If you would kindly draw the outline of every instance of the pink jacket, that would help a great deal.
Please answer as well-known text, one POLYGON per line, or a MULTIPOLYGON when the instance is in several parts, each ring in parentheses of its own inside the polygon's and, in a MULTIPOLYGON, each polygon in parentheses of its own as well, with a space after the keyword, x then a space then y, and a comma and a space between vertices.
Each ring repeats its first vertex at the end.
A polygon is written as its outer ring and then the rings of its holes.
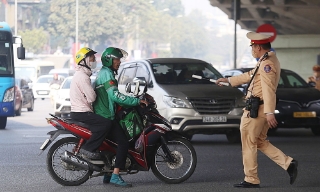
POLYGON ((96 94, 94 90, 91 85, 91 81, 90 79, 91 73, 92 75, 91 70, 88 69, 82 66, 76 66, 75 71, 76 69, 76 71, 72 79, 72 81, 70 87, 70 96, 71 108, 71 112, 93 112, 93 109, 92 104, 95 100, 96 98, 96 94))

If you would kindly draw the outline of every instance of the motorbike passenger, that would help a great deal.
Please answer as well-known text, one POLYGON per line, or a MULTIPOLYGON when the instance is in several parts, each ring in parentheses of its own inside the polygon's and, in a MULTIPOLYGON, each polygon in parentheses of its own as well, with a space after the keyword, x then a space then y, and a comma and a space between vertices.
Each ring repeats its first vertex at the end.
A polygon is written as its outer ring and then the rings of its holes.
POLYGON ((112 122, 107 125, 107 129, 110 130, 107 137, 109 137, 117 142, 118 146, 116 154, 116 159, 114 169, 112 175, 105 173, 103 182, 113 184, 117 186, 126 187, 131 187, 132 185, 124 181, 119 174, 120 170, 125 168, 125 166, 129 144, 128 140, 124 132, 117 121, 115 119, 115 108, 116 104, 127 106, 136 106, 142 103, 148 105, 147 101, 141 100, 138 98, 127 96, 119 92, 118 87, 117 81, 115 78, 115 74, 117 74, 121 61, 121 59, 127 56, 127 52, 121 49, 113 47, 106 48, 101 57, 102 65, 103 65, 97 76, 95 84, 95 89, 97 97, 93 105, 95 113, 102 116, 112 122))
POLYGON ((90 127, 88 128, 92 133, 91 137, 87 140, 81 148, 80 153, 84 155, 90 159, 100 159, 100 154, 96 151, 102 143, 106 136, 107 130, 106 126, 111 127, 111 122, 107 119, 93 112, 93 108, 92 104, 96 98, 96 94, 94 90, 91 85, 90 75, 91 77, 92 72, 90 71, 96 67, 95 54, 98 53, 87 47, 82 48, 76 53, 75 58, 76 65, 75 69, 75 73, 72 79, 70 87, 70 94, 71 110, 70 117, 74 120, 88 124, 90 127))

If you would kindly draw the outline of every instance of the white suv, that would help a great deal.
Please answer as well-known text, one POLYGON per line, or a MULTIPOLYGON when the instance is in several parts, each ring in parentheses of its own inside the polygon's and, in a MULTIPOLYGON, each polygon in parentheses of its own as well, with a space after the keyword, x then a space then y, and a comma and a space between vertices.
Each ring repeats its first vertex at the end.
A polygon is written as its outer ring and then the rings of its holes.
POLYGON ((157 108, 161 115, 168 119, 171 123, 174 130, 179 131, 190 139, 195 134, 226 134, 227 138, 229 142, 240 142, 240 134, 239 129, 241 116, 243 112, 243 107, 245 106, 243 93, 236 88, 228 87, 220 87, 206 80, 193 79, 191 75, 199 75, 206 78, 217 79, 223 76, 210 64, 201 60, 182 58, 158 58, 156 59, 149 59, 122 63, 119 70, 118 81, 120 91, 125 94, 125 85, 128 83, 134 84, 134 79, 141 79, 146 81, 148 85, 148 93, 153 96, 157 104, 157 108))

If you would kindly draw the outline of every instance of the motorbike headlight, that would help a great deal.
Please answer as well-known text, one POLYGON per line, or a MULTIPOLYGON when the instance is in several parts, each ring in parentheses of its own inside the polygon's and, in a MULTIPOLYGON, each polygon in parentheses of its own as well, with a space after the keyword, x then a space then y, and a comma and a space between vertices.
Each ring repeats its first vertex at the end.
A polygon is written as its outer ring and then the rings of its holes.
POLYGON ((14 99, 14 91, 15 93, 14 87, 7 89, 4 95, 3 102, 12 102, 14 99))
POLYGON ((174 108, 192 108, 187 102, 179 98, 170 96, 163 96, 163 99, 164 103, 168 105, 169 107, 174 108))

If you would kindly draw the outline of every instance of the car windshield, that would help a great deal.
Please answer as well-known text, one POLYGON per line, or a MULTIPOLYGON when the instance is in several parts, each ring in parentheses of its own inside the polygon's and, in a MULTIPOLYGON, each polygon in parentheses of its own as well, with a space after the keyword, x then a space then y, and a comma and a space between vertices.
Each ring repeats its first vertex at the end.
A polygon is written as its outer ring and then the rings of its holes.
POLYGON ((294 72, 290 71, 282 71, 281 74, 280 80, 278 86, 280 88, 305 88, 309 87, 307 83, 299 75, 294 72))
POLYGON ((61 88, 62 89, 70 89, 70 85, 72 80, 71 78, 67 79, 66 79, 61 88))
POLYGON ((47 76, 45 77, 40 77, 37 81, 37 83, 49 83, 53 80, 53 76, 47 76))
POLYGON ((206 83, 210 84, 211 82, 207 80, 201 80, 193 78, 192 79, 192 75, 196 75, 207 78, 213 79, 217 79, 222 77, 222 75, 213 67, 210 64, 206 63, 165 63, 161 64, 159 63, 156 63, 152 64, 152 69, 157 83, 162 84, 202 84, 206 83))

